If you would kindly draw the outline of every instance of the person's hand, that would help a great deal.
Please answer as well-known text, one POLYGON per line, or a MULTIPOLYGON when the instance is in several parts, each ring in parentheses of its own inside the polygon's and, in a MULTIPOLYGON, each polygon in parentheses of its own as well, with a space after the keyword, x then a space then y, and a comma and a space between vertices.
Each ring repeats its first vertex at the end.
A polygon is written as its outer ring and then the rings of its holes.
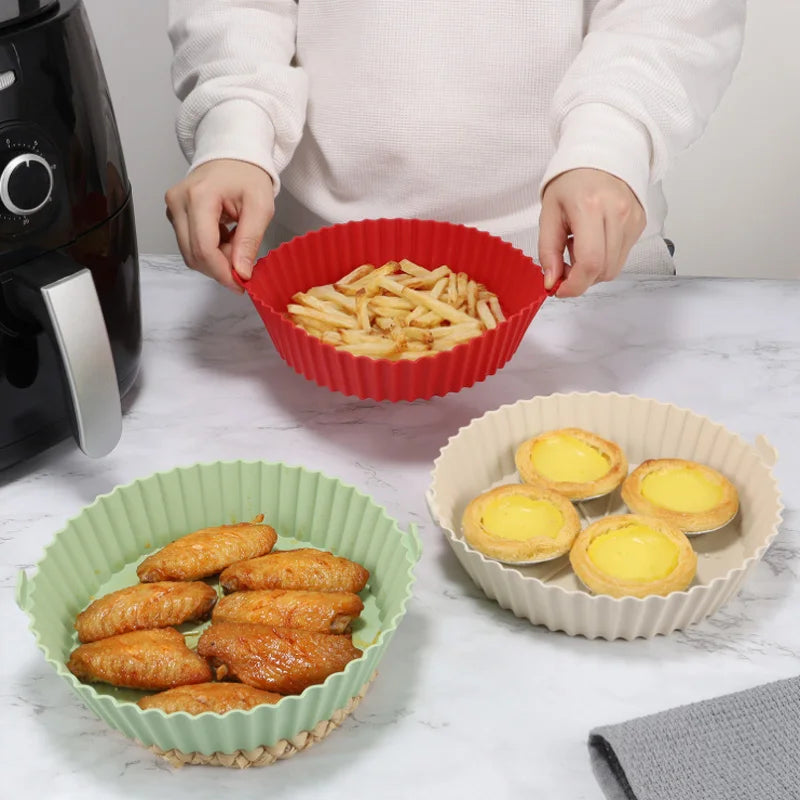
POLYGON ((247 162, 223 159, 206 162, 166 192, 167 216, 173 226, 181 253, 187 266, 215 279, 224 286, 238 293, 244 291, 234 282, 232 268, 245 280, 250 279, 261 241, 274 213, 274 196, 272 180, 263 169, 247 162))
POLYGON ((545 286, 549 289, 564 275, 565 279, 557 292, 558 297, 574 297, 582 294, 595 283, 614 279, 622 269, 630 250, 644 230, 646 220, 644 210, 629 186, 622 180, 608 173, 596 169, 580 168, 561 173, 547 185, 543 194, 539 239, 539 258, 545 274, 545 286), (571 265, 564 262, 565 248, 569 250, 571 265))

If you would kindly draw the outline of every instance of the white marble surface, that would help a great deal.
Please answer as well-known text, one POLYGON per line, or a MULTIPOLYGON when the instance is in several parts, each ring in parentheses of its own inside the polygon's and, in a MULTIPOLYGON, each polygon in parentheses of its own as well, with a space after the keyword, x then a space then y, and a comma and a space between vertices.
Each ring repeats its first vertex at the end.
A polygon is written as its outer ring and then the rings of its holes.
POLYGON ((143 372, 127 410, 123 440, 111 457, 90 462, 67 442, 0 476, 0 605, 3 657, 0 661, 2 797, 103 799, 157 797, 382 798, 600 798, 587 756, 586 737, 592 727, 800 673, 800 498, 800 282, 697 280, 618 281, 576 301, 547 301, 513 360, 502 372, 470 390, 424 403, 393 405, 348 399, 308 383, 279 361, 252 306, 166 259, 150 259, 143 272, 145 335, 143 372), (354 717, 322 745, 278 766, 242 772, 197 767, 174 771, 96 719, 46 665, 13 598, 17 571, 34 565, 56 529, 97 495, 136 477, 196 461, 236 458, 282 460, 324 470, 368 491, 402 523, 419 522, 425 548, 413 602, 383 662, 379 679, 354 717), (749 439, 764 432, 780 450, 777 473, 788 511, 780 535, 739 596, 713 618, 683 633, 650 641, 621 642, 589 641, 535 628, 480 596, 428 517, 424 496, 432 460, 449 435, 487 409, 525 397, 565 390, 617 390, 670 401, 710 416, 749 439))

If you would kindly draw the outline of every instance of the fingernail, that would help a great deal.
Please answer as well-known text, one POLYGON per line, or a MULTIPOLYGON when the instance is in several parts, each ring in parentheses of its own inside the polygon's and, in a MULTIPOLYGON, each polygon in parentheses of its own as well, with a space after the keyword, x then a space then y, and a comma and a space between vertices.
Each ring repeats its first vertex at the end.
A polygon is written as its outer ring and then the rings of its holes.
POLYGON ((253 262, 243 258, 239 258, 236 262, 235 266, 238 273, 243 279, 248 280, 252 277, 253 268, 254 266, 253 262))
POLYGON ((555 282, 555 277, 553 271, 550 269, 544 269, 544 285, 546 290, 550 290, 553 286, 555 282))

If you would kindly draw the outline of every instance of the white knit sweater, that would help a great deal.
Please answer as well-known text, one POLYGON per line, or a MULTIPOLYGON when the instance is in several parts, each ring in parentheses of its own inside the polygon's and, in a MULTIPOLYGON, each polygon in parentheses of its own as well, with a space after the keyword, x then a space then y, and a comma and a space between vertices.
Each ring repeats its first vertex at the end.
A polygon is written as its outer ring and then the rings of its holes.
POLYGON ((169 31, 175 53, 172 79, 182 103, 177 122, 178 139, 193 167, 217 157, 245 160, 265 168, 280 191, 277 220, 292 235, 327 223, 379 216, 409 216, 444 219, 473 225, 505 237, 535 257, 541 190, 555 175, 576 167, 595 167, 626 180, 647 211, 647 228, 629 260, 628 269, 657 272, 672 269, 661 239, 667 207, 659 183, 675 156, 699 137, 729 82, 742 45, 746 0, 170 0, 169 31))

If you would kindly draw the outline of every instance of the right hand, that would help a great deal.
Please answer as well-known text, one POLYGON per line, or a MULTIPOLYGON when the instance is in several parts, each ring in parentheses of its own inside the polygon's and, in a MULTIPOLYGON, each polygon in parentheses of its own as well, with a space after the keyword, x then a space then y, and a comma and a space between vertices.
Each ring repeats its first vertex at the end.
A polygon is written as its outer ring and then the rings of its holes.
POLYGON ((188 267, 212 277, 224 286, 238 293, 243 291, 233 279, 232 269, 245 281, 250 278, 263 236, 274 214, 274 194, 272 179, 263 169, 251 163, 227 159, 208 161, 194 169, 186 178, 168 190, 165 197, 168 218, 173 226, 181 253, 188 267), (230 223, 235 223, 235 228, 229 229, 230 223))

